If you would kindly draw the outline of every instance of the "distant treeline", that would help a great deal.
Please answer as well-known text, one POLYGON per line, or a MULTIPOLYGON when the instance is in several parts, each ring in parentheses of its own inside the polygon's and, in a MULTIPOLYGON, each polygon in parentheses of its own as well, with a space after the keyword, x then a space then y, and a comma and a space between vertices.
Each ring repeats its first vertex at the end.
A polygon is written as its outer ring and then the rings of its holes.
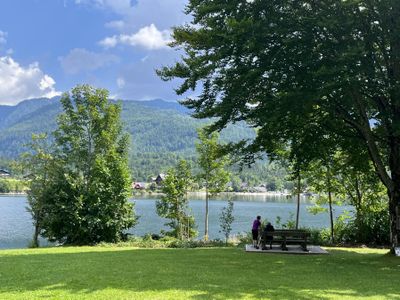
MULTIPOLYGON (((133 179, 137 181, 146 181, 160 173, 166 172, 168 168, 175 166, 180 159, 187 159, 194 167, 196 158, 195 149, 195 143, 197 139, 196 129, 205 125, 207 121, 194 119, 189 115, 188 110, 184 109, 177 103, 156 100, 147 102, 133 101, 123 101, 122 118, 125 128, 131 134, 130 165, 133 179)), ((2 116, 0 123, 0 167, 11 168, 9 161, 17 159, 22 152, 26 151, 25 145, 30 142, 31 134, 45 132, 50 133, 55 129, 56 119, 61 110, 59 99, 35 99, 22 102, 13 108, 0 106, 0 112, 2 116)), ((244 183, 249 186, 267 184, 270 190, 277 190, 290 187, 290 183, 285 180, 285 172, 283 168, 268 166, 267 161, 259 161, 251 168, 243 168, 233 180, 238 185, 244 183)), ((221 134, 221 142, 237 141, 243 139, 253 139, 255 135, 254 130, 240 123, 225 129, 221 134)), ((233 171, 239 171, 239 167, 232 167, 233 171)))

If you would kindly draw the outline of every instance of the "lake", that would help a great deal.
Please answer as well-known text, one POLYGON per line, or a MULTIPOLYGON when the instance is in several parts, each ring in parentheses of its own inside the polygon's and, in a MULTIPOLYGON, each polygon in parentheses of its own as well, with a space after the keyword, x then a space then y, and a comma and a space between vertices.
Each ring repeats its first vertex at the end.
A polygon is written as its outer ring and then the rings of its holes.
MULTIPOLYGON (((290 197, 282 196, 256 195, 238 195, 230 196, 222 195, 218 199, 210 201, 209 220, 209 235, 211 239, 222 238, 222 234, 220 233, 219 216, 222 208, 226 206, 228 197, 234 201, 234 212, 235 220, 233 224, 232 234, 237 234, 250 231, 252 222, 257 215, 261 215, 263 220, 266 219, 275 224, 276 217, 280 216, 283 223, 292 217, 295 218, 296 208, 295 200, 290 197)), ((26 196, 0 196, 0 249, 13 248, 26 248, 32 238, 33 230, 31 217, 26 209, 27 205, 26 196)), ((133 228, 128 231, 134 235, 141 236, 147 233, 158 233, 164 228, 165 219, 159 217, 156 213, 155 204, 157 198, 149 196, 138 196, 130 200, 135 203, 135 207, 136 213, 140 216, 139 223, 133 228)), ((321 228, 325 228, 329 226, 329 218, 328 213, 324 213, 316 215, 309 214, 306 208, 313 205, 310 198, 302 197, 301 201, 300 218, 300 226, 304 227, 321 228)), ((200 238, 204 233, 204 219, 205 201, 200 194, 191 195, 189 206, 196 220, 200 238)), ((336 217, 346 210, 351 210, 351 206, 334 206, 334 213, 336 217)))

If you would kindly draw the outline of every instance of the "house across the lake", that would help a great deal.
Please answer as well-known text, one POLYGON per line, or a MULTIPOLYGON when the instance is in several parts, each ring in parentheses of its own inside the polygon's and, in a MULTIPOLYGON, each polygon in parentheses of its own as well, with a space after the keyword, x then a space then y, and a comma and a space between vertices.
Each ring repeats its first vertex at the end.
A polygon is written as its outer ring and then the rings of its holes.
POLYGON ((155 181, 157 185, 160 185, 165 179, 166 175, 162 173, 161 173, 156 177, 155 181))
POLYGON ((11 173, 8 171, 4 169, 0 169, 0 177, 7 177, 11 176, 11 173))
POLYGON ((146 188, 146 183, 142 182, 133 182, 132 184, 132 188, 137 190, 141 190, 146 188))

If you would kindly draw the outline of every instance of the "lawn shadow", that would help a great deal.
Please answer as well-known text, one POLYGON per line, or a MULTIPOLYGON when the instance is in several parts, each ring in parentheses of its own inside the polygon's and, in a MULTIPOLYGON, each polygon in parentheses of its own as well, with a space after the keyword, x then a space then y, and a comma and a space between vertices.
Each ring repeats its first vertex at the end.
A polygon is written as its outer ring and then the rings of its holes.
POLYGON ((400 280, 400 261, 395 258, 377 254, 360 254, 343 250, 328 250, 333 254, 326 256, 250 255, 238 249, 121 249, 84 248, 72 250, 67 248, 60 248, 53 252, 37 250, 20 254, 0 254, 0 293, 36 292, 57 293, 78 294, 90 296, 110 289, 121 291, 131 297, 152 293, 167 298, 171 291, 184 298, 203 299, 251 298, 266 299, 308 299, 312 298, 327 299, 331 297, 361 297, 379 296, 385 298, 391 298, 398 293, 397 284, 391 284, 400 280))

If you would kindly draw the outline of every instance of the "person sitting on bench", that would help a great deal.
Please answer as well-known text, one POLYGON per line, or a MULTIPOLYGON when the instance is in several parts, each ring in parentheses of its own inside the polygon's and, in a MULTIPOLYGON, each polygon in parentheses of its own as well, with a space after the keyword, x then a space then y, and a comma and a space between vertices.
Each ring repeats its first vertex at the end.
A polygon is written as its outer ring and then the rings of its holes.
POLYGON ((276 230, 274 229, 273 225, 269 222, 268 222, 264 229, 263 233, 262 242, 262 250, 268 250, 268 247, 267 249, 266 245, 268 242, 270 245, 270 249, 272 249, 272 244, 273 236, 271 235, 267 235, 268 232, 272 232, 276 230))

